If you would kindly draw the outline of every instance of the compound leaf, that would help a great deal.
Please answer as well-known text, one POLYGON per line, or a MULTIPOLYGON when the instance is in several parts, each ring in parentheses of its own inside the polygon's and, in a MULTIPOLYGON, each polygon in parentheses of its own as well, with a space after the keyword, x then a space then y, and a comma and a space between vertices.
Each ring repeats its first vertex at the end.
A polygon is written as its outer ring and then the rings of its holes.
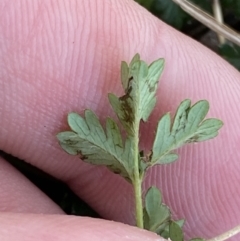
POLYGON ((158 124, 157 131, 152 151, 152 156, 150 161, 149 166, 156 164, 162 164, 169 163, 177 159, 177 154, 172 153, 173 150, 187 143, 204 141, 214 137, 218 134, 218 130, 222 127, 223 123, 217 119, 204 119, 209 109, 209 105, 207 101, 202 100, 191 106, 191 103, 189 99, 182 101, 179 107, 174 118, 173 124, 171 124, 171 118, 169 113, 165 114, 160 120, 158 124))
POLYGON ((131 164, 125 160, 132 160, 132 143, 127 139, 124 146, 120 132, 120 131, 117 125, 112 119, 108 118, 106 124, 106 133, 101 125, 97 116, 90 110, 85 110, 85 119, 76 113, 70 113, 68 116, 68 123, 72 131, 67 131, 59 133, 57 137, 62 148, 68 153, 72 155, 80 154, 80 158, 84 161, 92 164, 99 165, 105 165, 115 173, 118 173, 124 177, 128 180, 131 179, 131 164))
POLYGON ((156 94, 158 82, 163 69, 164 63, 164 59, 158 59, 148 66, 145 62, 140 60, 139 54, 136 54, 128 66, 126 62, 122 62, 121 69, 121 78, 123 87, 125 91, 125 95, 119 98, 113 94, 109 94, 109 101, 112 107, 126 131, 129 135, 133 136, 138 128, 137 124, 141 120, 146 121, 151 113, 156 103, 156 94))
MULTIPOLYGON (((173 221, 168 207, 162 203, 162 196, 160 191, 155 187, 150 187, 146 193, 145 198, 145 205, 143 209, 142 204, 142 198, 141 185, 147 168, 156 164, 163 164, 170 163, 176 160, 179 156, 172 151, 186 143, 204 141, 216 136, 223 123, 219 120, 215 119, 208 119, 204 120, 209 109, 208 101, 203 100, 198 102, 192 106, 190 100, 185 100, 180 104, 172 121, 169 113, 165 114, 158 123, 155 140, 151 151, 145 155, 143 151, 139 151, 139 130, 140 120, 147 121, 156 103, 156 94, 158 82, 163 69, 164 63, 164 59, 159 59, 155 61, 148 66, 144 61, 140 60, 140 55, 136 54, 131 61, 129 65, 123 61, 121 65, 121 81, 125 93, 122 97, 118 97, 113 94, 108 95, 109 101, 112 107, 126 132, 126 138, 123 140, 119 127, 113 119, 107 117, 105 129, 101 124, 94 112, 90 110, 86 110, 83 117, 75 113, 68 114, 68 123, 71 131, 60 132, 57 137, 62 148, 68 153, 72 155, 79 155, 82 160, 91 164, 107 166, 113 172, 119 174, 134 186, 136 202, 136 221, 138 226, 157 233, 163 237, 169 238, 173 241, 183 241, 183 235, 182 228, 184 220, 173 221)), ((202 241, 202 239, 196 238, 190 241, 202 241)))

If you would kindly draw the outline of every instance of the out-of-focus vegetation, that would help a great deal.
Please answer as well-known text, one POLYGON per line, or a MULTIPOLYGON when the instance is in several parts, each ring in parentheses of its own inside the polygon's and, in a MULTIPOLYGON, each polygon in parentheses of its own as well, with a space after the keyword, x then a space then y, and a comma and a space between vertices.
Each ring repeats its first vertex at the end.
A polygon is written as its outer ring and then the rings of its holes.
MULTIPOLYGON (((143 6, 156 16, 165 22, 184 33, 197 40, 201 42, 211 49, 216 52, 228 61, 240 71, 240 47, 235 45, 228 41, 223 44, 218 43, 217 35, 205 26, 190 16, 185 12, 176 4, 171 0, 134 0, 143 6)), ((219 0, 225 24, 237 31, 240 31, 240 0, 219 0)), ((213 0, 191 0, 191 2, 202 9, 206 12, 212 15, 213 13, 213 0)))

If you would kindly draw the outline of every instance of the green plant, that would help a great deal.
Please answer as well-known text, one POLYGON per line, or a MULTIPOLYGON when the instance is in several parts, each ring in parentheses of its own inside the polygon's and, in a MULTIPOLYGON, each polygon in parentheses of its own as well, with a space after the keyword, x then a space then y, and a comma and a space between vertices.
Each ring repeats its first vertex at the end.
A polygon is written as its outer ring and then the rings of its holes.
MULTIPOLYGON (((68 153, 72 155, 79 155, 82 160, 88 163, 106 166, 113 172, 122 176, 127 181, 133 185, 135 200, 136 222, 137 226, 155 232, 165 238, 169 238, 173 241, 183 241, 183 234, 182 227, 185 220, 173 220, 169 208, 162 201, 161 192, 155 187, 150 187, 147 191, 144 197, 142 197, 142 184, 146 171, 156 165, 163 165, 176 161, 178 157, 174 150, 188 143, 204 141, 217 136, 219 130, 223 125, 222 121, 215 119, 204 119, 209 109, 209 105, 206 100, 202 100, 191 106, 191 101, 187 99, 181 102, 172 121, 169 113, 166 114, 159 120, 153 145, 152 150, 146 154, 139 149, 139 130, 141 121, 146 122, 152 111, 156 102, 156 93, 159 79, 164 67, 164 59, 159 59, 155 61, 148 66, 144 61, 140 60, 140 55, 136 53, 129 65, 125 62, 121 63, 121 79, 123 88, 125 92, 124 96, 118 97, 111 93, 108 96, 109 101, 121 124, 125 132, 124 139, 121 133, 119 125, 112 118, 107 118, 105 128, 101 125, 97 116, 89 109, 85 110, 84 117, 74 113, 68 114, 68 121, 71 131, 60 132, 57 137, 62 148, 68 153)), ((204 240, 200 238, 192 239, 198 241, 204 240)))

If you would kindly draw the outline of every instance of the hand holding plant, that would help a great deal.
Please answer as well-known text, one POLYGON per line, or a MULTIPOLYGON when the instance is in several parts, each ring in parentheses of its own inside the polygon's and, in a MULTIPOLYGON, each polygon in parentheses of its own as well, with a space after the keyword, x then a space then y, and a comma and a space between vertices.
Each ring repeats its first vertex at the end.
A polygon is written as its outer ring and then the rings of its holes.
MULTIPOLYGON (((123 0, 119 1, 81 1, 81 5, 76 1, 24 1, 19 0, 11 1, 0 0, 1 22, 0 62, 2 70, 0 80, 2 88, 0 105, 1 127, 0 144, 2 150, 22 159, 66 183, 73 191, 87 202, 104 218, 134 225, 132 192, 129 182, 103 168, 97 168, 63 152, 57 143, 55 135, 62 130, 69 130, 65 115, 71 111, 81 113, 86 108, 93 110, 100 119, 105 131, 105 117, 112 113, 106 96, 109 91, 120 97, 123 93, 119 80, 119 65, 121 60, 129 61, 137 50, 147 64, 160 57, 165 57, 165 67, 157 93, 157 101, 156 106, 148 122, 142 125, 141 139, 143 142, 140 150, 151 150, 153 141, 149 137, 154 136, 159 118, 169 111, 172 119, 180 102, 185 99, 191 99, 193 105, 200 100, 207 99, 211 107, 207 118, 214 117, 223 120, 224 125, 218 137, 210 141, 188 145, 178 150, 179 160, 174 163, 154 166, 146 176, 143 187, 144 193, 152 184, 162 191, 163 201, 169 206, 175 220, 186 218, 185 228, 186 240, 195 237, 213 237, 230 229, 239 223, 239 211, 240 195, 238 186, 240 153, 239 148, 240 99, 239 90, 240 74, 224 61, 199 44, 161 22, 132 1, 123 0)), ((23 176, 2 160, 0 164, 1 196, 0 200, 1 214, 1 238, 13 240, 40 240, 44 237, 69 240, 144 240, 159 240, 159 236, 116 222, 107 222, 102 220, 64 215, 58 206, 49 199, 23 176)), ((238 236, 230 241, 239 241, 238 236)))

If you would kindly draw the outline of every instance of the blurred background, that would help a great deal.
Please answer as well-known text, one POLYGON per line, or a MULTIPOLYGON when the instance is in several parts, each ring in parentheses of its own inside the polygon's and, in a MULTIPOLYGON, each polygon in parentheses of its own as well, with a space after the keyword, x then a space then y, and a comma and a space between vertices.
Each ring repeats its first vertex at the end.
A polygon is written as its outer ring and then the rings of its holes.
MULTIPOLYGON (((171 0, 135 0, 140 4, 160 19, 182 32, 200 42, 211 49, 217 53, 229 62, 239 70, 240 70, 240 47, 228 41, 220 42, 216 33, 208 28, 203 24, 199 22, 184 11, 176 4, 171 0)), ((224 24, 225 24, 233 29, 238 32, 240 32, 240 0, 189 0, 188 2, 192 3, 210 15, 214 16, 214 9, 218 7, 222 16, 224 24)))
MULTIPOLYGON (((218 35, 203 24, 199 22, 192 17, 171 0, 135 0, 140 4, 160 19, 187 35, 200 42, 208 47, 228 61, 240 71, 240 47, 230 42, 225 40, 221 42, 218 35)), ((42 171, 10 155, 0 151, 0 155, 13 165, 45 193, 68 214, 94 217, 98 217, 98 214, 92 210, 89 206, 75 195, 65 184, 60 181, 55 179, 42 171)), ((217 1, 211 0, 192 0, 191 2, 198 6, 203 10, 212 15, 213 15, 214 4, 217 3, 222 15, 224 23, 231 27, 236 31, 240 31, 240 0, 221 0, 217 1)))

